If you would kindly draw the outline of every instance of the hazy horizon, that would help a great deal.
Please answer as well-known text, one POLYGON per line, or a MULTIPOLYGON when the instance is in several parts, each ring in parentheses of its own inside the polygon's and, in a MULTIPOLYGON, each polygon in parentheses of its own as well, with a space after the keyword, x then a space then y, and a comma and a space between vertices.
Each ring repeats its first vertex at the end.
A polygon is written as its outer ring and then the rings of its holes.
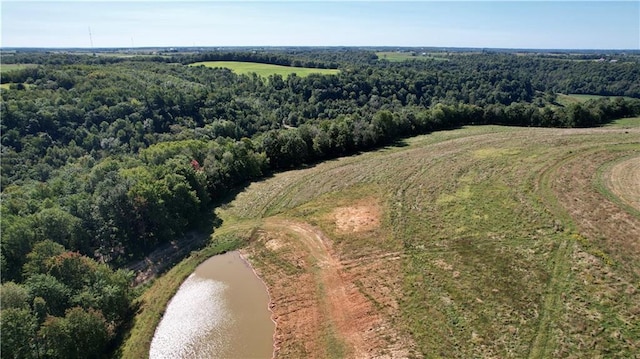
POLYGON ((321 47, 411 47, 576 50, 640 50, 640 3, 636 1, 472 1, 468 2, 454 1, 256 1, 196 1, 186 2, 164 1, 2 1, 2 48, 79 48, 228 47, 294 47, 298 46, 321 47))

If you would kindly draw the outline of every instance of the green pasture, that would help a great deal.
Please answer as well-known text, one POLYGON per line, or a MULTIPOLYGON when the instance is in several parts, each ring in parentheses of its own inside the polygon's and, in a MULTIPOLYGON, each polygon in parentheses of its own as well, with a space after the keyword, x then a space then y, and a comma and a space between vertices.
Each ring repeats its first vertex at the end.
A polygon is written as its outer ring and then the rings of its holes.
POLYGON ((0 73, 5 73, 11 71, 23 69, 38 66, 35 64, 0 64, 0 73))
MULTIPOLYGON (((640 348, 637 314, 638 303, 637 279, 638 257, 621 249, 615 238, 592 233, 577 214, 567 209, 576 207, 589 214, 598 203, 596 185, 586 177, 573 178, 583 163, 596 168, 638 152, 637 138, 629 135, 632 130, 592 129, 569 130, 482 126, 437 132, 404 140, 404 145, 325 162, 309 168, 283 172, 248 186, 215 212, 224 225, 217 229, 210 246, 192 256, 152 284, 140 301, 140 308, 121 353, 123 357, 144 357, 164 307, 184 278, 207 256, 249 243, 260 219, 275 216, 313 224, 332 237, 334 249, 348 262, 369 256, 372 261, 394 252, 402 261, 402 272, 397 274, 398 291, 389 283, 379 283, 399 305, 388 320, 401 332, 412 337, 416 351, 427 357, 500 357, 509 358, 588 357, 632 357, 640 348), (348 206, 362 198, 375 198, 382 206, 381 228, 368 234, 336 234, 330 215, 337 206, 348 206), (582 187, 572 182, 586 179, 582 187), (561 196, 569 190, 572 196, 561 196)), ((615 126, 638 126, 639 117, 614 121, 615 126)), ((378 287, 362 287, 365 297, 374 298, 378 287)), ((604 218, 597 228, 610 228, 604 218)), ((370 273, 382 279, 391 274, 370 273)))
MULTIPOLYGON (((599 95, 581 94, 563 94, 559 93, 558 92, 556 102, 563 106, 567 106, 571 104, 579 103, 583 103, 587 101, 592 100, 604 98, 614 98, 618 96, 603 96, 599 95)), ((630 99, 628 96, 624 98, 630 99)))
POLYGON ((255 73, 262 77, 267 77, 271 75, 280 75, 285 78, 291 74, 295 74, 300 77, 304 77, 313 74, 336 75, 340 70, 332 69, 324 69, 310 68, 294 67, 259 63, 247 62, 223 61, 208 61, 206 62, 199 62, 188 65, 191 66, 203 66, 213 68, 227 68, 238 74, 246 74, 255 73))
POLYGON ((431 54, 422 55, 421 53, 409 52, 375 52, 379 59, 383 60, 387 60, 391 62, 399 62, 415 60, 434 60, 447 61, 449 60, 443 57, 434 56, 431 54))
POLYGON ((624 118, 616 120, 606 125, 606 127, 610 127, 629 128, 635 128, 640 127, 640 117, 634 117, 630 118, 624 118))
MULTIPOLYGON (((570 190, 586 198, 597 190, 592 187, 557 187, 573 175, 565 170, 567 164, 602 163, 626 156, 638 149, 637 142, 625 131, 536 129, 484 126, 435 133, 405 140, 405 146, 389 148, 319 164, 311 168, 279 173, 264 181, 251 184, 220 213, 224 226, 272 216, 289 217, 319 226, 326 233, 335 233, 327 219, 336 206, 346 206, 364 196, 375 196, 383 205, 382 229, 371 236, 343 234, 332 238, 347 262, 371 253, 400 252, 403 258, 402 293, 396 293, 400 311, 389 320, 415 340, 417 350, 426 356, 438 352, 437 357, 524 357, 534 358, 563 357, 571 353, 579 357, 593 357, 614 352, 623 358, 638 349, 638 341, 627 342, 625 338, 637 338, 638 328, 631 319, 635 314, 626 304, 638 300, 635 294, 623 290, 635 281, 631 269, 639 262, 637 257, 624 258, 630 265, 624 265, 617 248, 611 241, 581 232, 586 231, 566 209, 557 194, 570 190), (599 277, 594 285, 587 278, 609 272, 610 277, 599 277), (591 336, 600 330, 605 335, 591 336)), ((363 288, 364 294, 373 296, 376 289, 363 288)))

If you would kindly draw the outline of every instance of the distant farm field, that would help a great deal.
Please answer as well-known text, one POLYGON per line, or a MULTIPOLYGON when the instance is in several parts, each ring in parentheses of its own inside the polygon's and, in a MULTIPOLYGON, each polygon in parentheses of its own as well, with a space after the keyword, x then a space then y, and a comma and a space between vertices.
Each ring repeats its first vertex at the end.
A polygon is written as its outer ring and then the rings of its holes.
MULTIPOLYGON (((0 88, 6 90, 10 90, 14 85, 18 86, 21 84, 19 83, 2 83, 4 84, 0 84, 0 88)), ((35 85, 30 84, 22 83, 23 89, 27 89, 35 85)))
POLYGON ((0 72, 3 73, 15 70, 18 70, 38 66, 35 64, 1 64, 0 67, 0 72))
POLYGON ((213 68, 227 68, 238 74, 246 74, 255 73, 260 76, 265 77, 277 74, 285 78, 291 74, 295 74, 300 77, 304 77, 313 74, 320 74, 333 75, 339 73, 339 70, 335 69, 328 69, 306 68, 285 66, 248 62, 222 61, 209 61, 207 62, 201 62, 190 64, 190 66, 203 66, 213 68))
POLYGON ((614 127, 633 128, 640 127, 640 117, 633 117, 631 118, 625 118, 616 120, 607 125, 609 127, 614 127))
MULTIPOLYGON (((591 100, 605 98, 611 98, 611 97, 615 98, 617 96, 603 96, 599 95, 579 94, 562 94, 558 93, 556 102, 564 106, 567 106, 573 103, 582 103, 591 100)), ((629 98, 628 96, 624 98, 629 98)))
POLYGON ((404 52, 377 52, 376 54, 378 58, 383 60, 387 60, 391 62, 400 62, 414 60, 436 60, 447 61, 448 59, 441 57, 433 56, 429 54, 414 53, 404 52))

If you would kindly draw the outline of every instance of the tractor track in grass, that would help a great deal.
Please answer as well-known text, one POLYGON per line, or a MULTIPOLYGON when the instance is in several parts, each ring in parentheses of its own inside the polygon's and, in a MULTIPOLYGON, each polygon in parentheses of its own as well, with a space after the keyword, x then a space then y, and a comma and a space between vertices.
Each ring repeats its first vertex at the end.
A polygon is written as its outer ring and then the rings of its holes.
POLYGON ((640 252, 640 217, 623 208, 631 205, 638 185, 635 181, 639 147, 632 143, 614 143, 605 147, 592 145, 570 153, 548 168, 543 175, 543 184, 552 196, 551 203, 547 203, 561 222, 570 223, 569 227, 563 227, 573 241, 560 243, 557 253, 537 336, 529 356, 535 358, 566 356, 575 351, 590 348, 596 353, 636 352, 640 347, 638 320, 640 297, 637 288, 640 272, 637 265, 640 252), (608 188, 598 191, 599 177, 603 177, 608 188), (603 174, 598 171, 602 168, 609 169, 603 174), (608 194, 608 189, 613 193, 614 201, 608 194), (558 332, 571 334, 557 336, 558 332))
POLYGON ((640 213, 640 154, 638 156, 626 159, 613 165, 605 175, 605 184, 614 196, 616 196, 623 204, 633 208, 636 213, 640 213))

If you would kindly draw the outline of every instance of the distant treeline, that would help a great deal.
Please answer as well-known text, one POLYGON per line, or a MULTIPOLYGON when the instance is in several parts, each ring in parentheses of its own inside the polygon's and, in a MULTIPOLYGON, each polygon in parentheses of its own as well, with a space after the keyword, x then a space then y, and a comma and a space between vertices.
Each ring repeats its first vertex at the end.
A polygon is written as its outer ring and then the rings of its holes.
POLYGON ((120 53, 108 52, 89 53, 85 48, 85 52, 73 52, 67 53, 46 51, 34 52, 17 52, 4 55, 1 60, 3 64, 32 64, 49 65, 94 64, 110 64, 135 61, 169 63, 179 63, 186 64, 205 61, 238 61, 280 65, 284 66, 335 69, 342 65, 349 64, 373 64, 377 59, 376 53, 370 51, 347 47, 345 48, 289 48, 285 50, 266 49, 250 51, 215 51, 183 53, 169 52, 156 52, 140 54, 124 51, 120 53))
MULTIPOLYGON (((159 62, 164 63, 171 62, 171 57, 158 55, 133 56, 125 53, 121 54, 114 54, 110 57, 109 54, 102 54, 98 55, 86 52, 82 53, 43 52, 19 52, 1 57, 1 64, 27 64, 50 65, 77 65, 81 64, 90 65, 100 65, 139 61, 144 62, 159 62)), ((2 73, 3 83, 12 82, 4 79, 6 73, 2 73)))

